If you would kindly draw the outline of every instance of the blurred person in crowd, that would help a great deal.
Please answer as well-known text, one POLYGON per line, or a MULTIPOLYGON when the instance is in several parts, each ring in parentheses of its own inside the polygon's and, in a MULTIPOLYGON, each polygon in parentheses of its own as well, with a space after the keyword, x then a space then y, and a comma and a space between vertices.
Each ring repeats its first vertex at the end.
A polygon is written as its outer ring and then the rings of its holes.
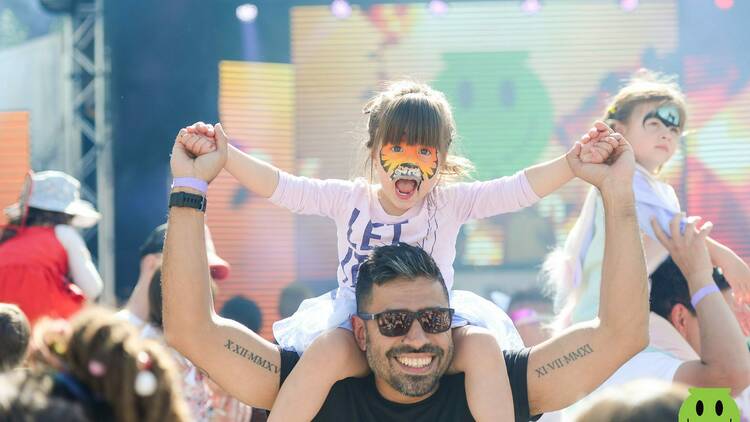
MULTIPOLYGON (((165 234, 167 227, 166 223, 156 227, 149 235, 139 249, 140 257, 139 277, 127 302, 118 315, 140 328, 148 321, 149 309, 149 287, 155 272, 161 265, 165 234)), ((227 262, 217 255, 209 230, 206 224, 205 229, 207 254, 212 280, 225 280, 230 274, 230 266, 227 262)))
POLYGON ((573 420, 577 422, 666 422, 678 421, 679 409, 689 394, 688 389, 685 385, 657 380, 639 380, 620 386, 607 389, 578 414, 573 420))
POLYGON ((80 312, 70 322, 59 320, 42 320, 35 328, 32 338, 30 359, 33 370, 51 374, 58 391, 62 390, 69 399, 80 403, 92 420, 110 420, 120 422, 180 422, 192 420, 181 392, 177 369, 172 358, 164 347, 155 342, 141 338, 137 330, 130 324, 117 317, 110 311, 99 308, 90 308, 80 312))
POLYGON ((220 316, 237 321, 258 334, 262 326, 262 314, 260 309, 254 301, 242 295, 236 295, 225 302, 219 312, 220 316))
POLYGON ((103 283, 84 241, 76 228, 87 228, 96 224, 101 216, 90 203, 80 198, 80 182, 69 175, 55 170, 29 174, 19 202, 4 209, 10 224, 4 228, 0 237, 0 302, 18 304, 32 324, 40 317, 46 316, 67 318, 81 309, 86 300, 93 301, 102 291, 103 283))
POLYGON ((97 415, 96 410, 86 410, 87 404, 81 402, 75 398, 69 388, 62 380, 47 372, 17 370, 0 375, 0 421, 46 422, 51 421, 78 422, 97 422, 93 415, 97 415))
MULTIPOLYGON (((169 348, 180 370, 183 394, 188 405, 192 416, 195 421, 229 422, 237 422, 250 421, 255 409, 242 403, 230 396, 214 383, 194 365, 190 361, 173 349, 169 348)), ((148 294, 149 306, 148 323, 142 328, 141 333, 143 337, 153 339, 165 344, 163 334, 161 270, 157 269, 154 273, 150 282, 148 294)), ((261 323, 260 310, 255 303, 240 296, 236 296, 224 305, 222 312, 228 308, 228 317, 237 320, 255 331, 259 330, 261 323)), ((261 416, 266 417, 264 412, 261 416)))
MULTIPOLYGON (((650 302, 651 314, 651 343, 655 348, 669 353, 682 360, 695 360, 700 359, 701 343, 701 330, 697 312, 691 301, 691 295, 687 279, 673 259, 669 257, 651 276, 650 302)), ((733 292, 720 268, 714 267, 711 275, 715 284, 728 306, 732 306, 734 301, 732 296, 733 292)))
POLYGON ((609 387, 622 385, 635 380, 651 378, 699 387, 723 387, 731 389, 732 395, 739 396, 750 384, 750 355, 740 326, 732 310, 733 298, 727 281, 721 273, 713 267, 706 243, 706 238, 712 226, 710 222, 703 225, 699 232, 696 228, 696 219, 690 219, 682 234, 680 227, 681 215, 672 218, 670 238, 655 223, 653 227, 655 235, 668 251, 670 258, 663 262, 651 275, 649 330, 649 346, 624 364, 589 397, 565 413, 569 415, 590 400, 595 400, 599 393, 609 387))
MULTIPOLYGON (((552 329, 549 325, 553 315, 553 309, 552 302, 549 298, 545 297, 539 289, 534 288, 514 293, 509 299, 508 308, 508 313, 522 338, 526 347, 531 347, 539 344, 551 337, 553 333, 552 329)), ((558 411, 545 413, 539 420, 541 422, 556 422, 561 420, 562 414, 558 411)))
POLYGON ((284 319, 294 314, 304 300, 314 297, 313 293, 309 287, 299 282, 295 282, 283 288, 280 295, 279 304, 279 314, 281 319, 284 319))
MULTIPOLYGON (((194 421, 209 421, 212 413, 211 398, 211 392, 205 375, 188 360, 173 349, 169 348, 173 357, 177 363, 181 378, 182 392, 194 421)), ((148 298, 148 315, 147 324, 144 324, 140 332, 141 336, 145 338, 155 340, 167 347, 163 335, 162 303, 161 271, 158 267, 153 274, 152 279, 149 283, 148 298)))
POLYGON ((553 314, 551 299, 546 298, 538 289, 530 289, 515 293, 512 297, 508 309, 508 313, 527 347, 536 345, 551 337, 552 333, 547 326, 553 314))
MULTIPOLYGON (((230 395, 217 384, 213 382, 209 379, 209 384, 213 393, 213 403, 214 409, 212 421, 235 422, 252 420, 254 422, 261 422, 267 420, 267 412, 261 409, 257 409, 246 405, 230 395)), ((260 309, 255 302, 241 295, 237 295, 232 297, 224 304, 219 312, 219 316, 239 322, 254 332, 259 333, 262 326, 262 314, 260 309)))
POLYGON ((0 373, 13 369, 21 364, 25 359, 30 338, 30 326, 28 320, 21 310, 15 304, 10 304, 0 303, 0 373))
POLYGON ((670 258, 658 267, 651 277, 649 333, 651 346, 620 368, 606 384, 622 384, 632 379, 644 377, 656 378, 702 387, 718 386, 731 388, 736 395, 750 385, 750 357, 745 340, 731 305, 734 301, 728 282, 721 273, 712 266, 704 235, 710 230, 710 222, 703 226, 706 230, 696 235, 694 222, 689 223, 684 234, 680 234, 679 216, 672 220, 671 238, 654 225, 656 235, 670 253, 670 258))

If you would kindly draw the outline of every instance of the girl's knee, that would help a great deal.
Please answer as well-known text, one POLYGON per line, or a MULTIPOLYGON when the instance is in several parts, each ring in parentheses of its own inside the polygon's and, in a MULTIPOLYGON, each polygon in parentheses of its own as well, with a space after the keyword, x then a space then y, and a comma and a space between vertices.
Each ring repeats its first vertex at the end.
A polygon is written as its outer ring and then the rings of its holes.
POLYGON ((311 355, 317 360, 328 362, 332 361, 345 363, 350 360, 349 357, 354 352, 361 352, 358 348, 352 332, 342 328, 335 328, 325 332, 316 338, 307 350, 303 353, 303 357, 306 355, 311 355))
POLYGON ((482 327, 468 325, 466 326, 453 329, 453 336, 456 352, 461 354, 490 353, 495 354, 502 350, 497 338, 493 334, 490 330, 482 327))

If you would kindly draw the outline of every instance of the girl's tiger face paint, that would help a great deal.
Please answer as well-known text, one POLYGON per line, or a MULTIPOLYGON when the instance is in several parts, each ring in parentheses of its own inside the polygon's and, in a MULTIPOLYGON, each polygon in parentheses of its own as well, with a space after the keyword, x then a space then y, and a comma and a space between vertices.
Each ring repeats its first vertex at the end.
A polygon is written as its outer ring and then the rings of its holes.
POLYGON ((379 154, 380 164, 378 172, 385 196, 392 208, 404 211, 414 205, 423 198, 433 189, 437 182, 437 175, 440 161, 437 148, 423 145, 409 145, 403 140, 399 145, 385 144, 380 148, 379 154))
POLYGON ((398 145, 387 144, 382 146, 380 152, 380 160, 383 167, 393 181, 403 178, 417 181, 418 184, 435 176, 438 165, 438 157, 436 148, 420 145, 408 145, 404 142, 398 145))

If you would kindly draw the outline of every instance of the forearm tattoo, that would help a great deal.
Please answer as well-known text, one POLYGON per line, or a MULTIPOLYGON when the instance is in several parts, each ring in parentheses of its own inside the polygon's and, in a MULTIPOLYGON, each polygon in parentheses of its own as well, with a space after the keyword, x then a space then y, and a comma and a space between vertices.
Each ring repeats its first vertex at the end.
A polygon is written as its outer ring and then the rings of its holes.
POLYGON ((578 349, 552 361, 541 367, 535 369, 538 378, 542 377, 554 371, 554 370, 562 368, 579 359, 585 357, 585 356, 594 352, 592 347, 588 344, 578 348, 578 349))
POLYGON ((235 354, 253 363, 270 372, 275 374, 279 373, 279 367, 261 356, 250 351, 244 347, 228 338, 224 346, 225 348, 235 354))

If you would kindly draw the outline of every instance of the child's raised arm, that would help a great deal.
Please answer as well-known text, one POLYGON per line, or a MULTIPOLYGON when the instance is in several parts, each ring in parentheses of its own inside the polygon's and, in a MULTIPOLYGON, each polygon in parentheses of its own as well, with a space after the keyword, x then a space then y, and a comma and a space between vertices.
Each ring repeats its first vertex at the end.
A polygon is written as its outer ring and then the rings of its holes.
MULTIPOLYGON (((279 169, 271 164, 245 153, 228 143, 228 156, 225 167, 241 184, 257 195, 267 198, 271 197, 277 187, 279 178, 278 174, 279 169)), ((220 123, 214 126, 198 122, 186 128, 190 135, 183 137, 182 143, 189 152, 196 156, 202 155, 215 150, 215 137, 222 137, 228 142, 228 138, 220 123)))
POLYGON ((731 287, 734 295, 738 302, 746 305, 750 303, 750 268, 746 262, 728 247, 709 237, 707 240, 707 246, 713 265, 721 268, 723 273, 731 287))
MULTIPOLYGON (((538 197, 542 198, 555 191, 573 178, 573 174, 568 163, 569 155, 573 152, 572 148, 568 153, 552 160, 529 167, 525 171, 526 176, 532 188, 538 197)), ((582 146, 580 158, 583 162, 598 164, 605 162, 618 144, 616 139, 612 137, 613 131, 605 123, 597 121, 594 125, 579 141, 582 146)))
MULTIPOLYGON (((285 172, 270 164, 249 155, 228 144, 228 156, 224 167, 243 185, 257 195, 270 199, 272 203, 298 214, 323 216, 336 219, 345 208, 353 186, 352 182, 336 179, 325 180, 295 176, 285 172)), ((199 122, 186 129, 187 135, 177 137, 179 142, 191 156, 200 156, 214 151, 218 140, 229 141, 220 124, 213 126, 199 122)))
POLYGON ((516 211, 531 205, 562 186, 574 177, 570 165, 570 160, 574 159, 587 164, 600 164, 606 162, 620 139, 624 139, 620 134, 612 132, 604 123, 598 122, 568 153, 553 160, 527 168, 513 175, 487 181, 467 183, 455 183, 447 192, 452 195, 449 199, 454 205, 457 220, 463 222, 470 219, 485 218, 500 214, 516 211))

